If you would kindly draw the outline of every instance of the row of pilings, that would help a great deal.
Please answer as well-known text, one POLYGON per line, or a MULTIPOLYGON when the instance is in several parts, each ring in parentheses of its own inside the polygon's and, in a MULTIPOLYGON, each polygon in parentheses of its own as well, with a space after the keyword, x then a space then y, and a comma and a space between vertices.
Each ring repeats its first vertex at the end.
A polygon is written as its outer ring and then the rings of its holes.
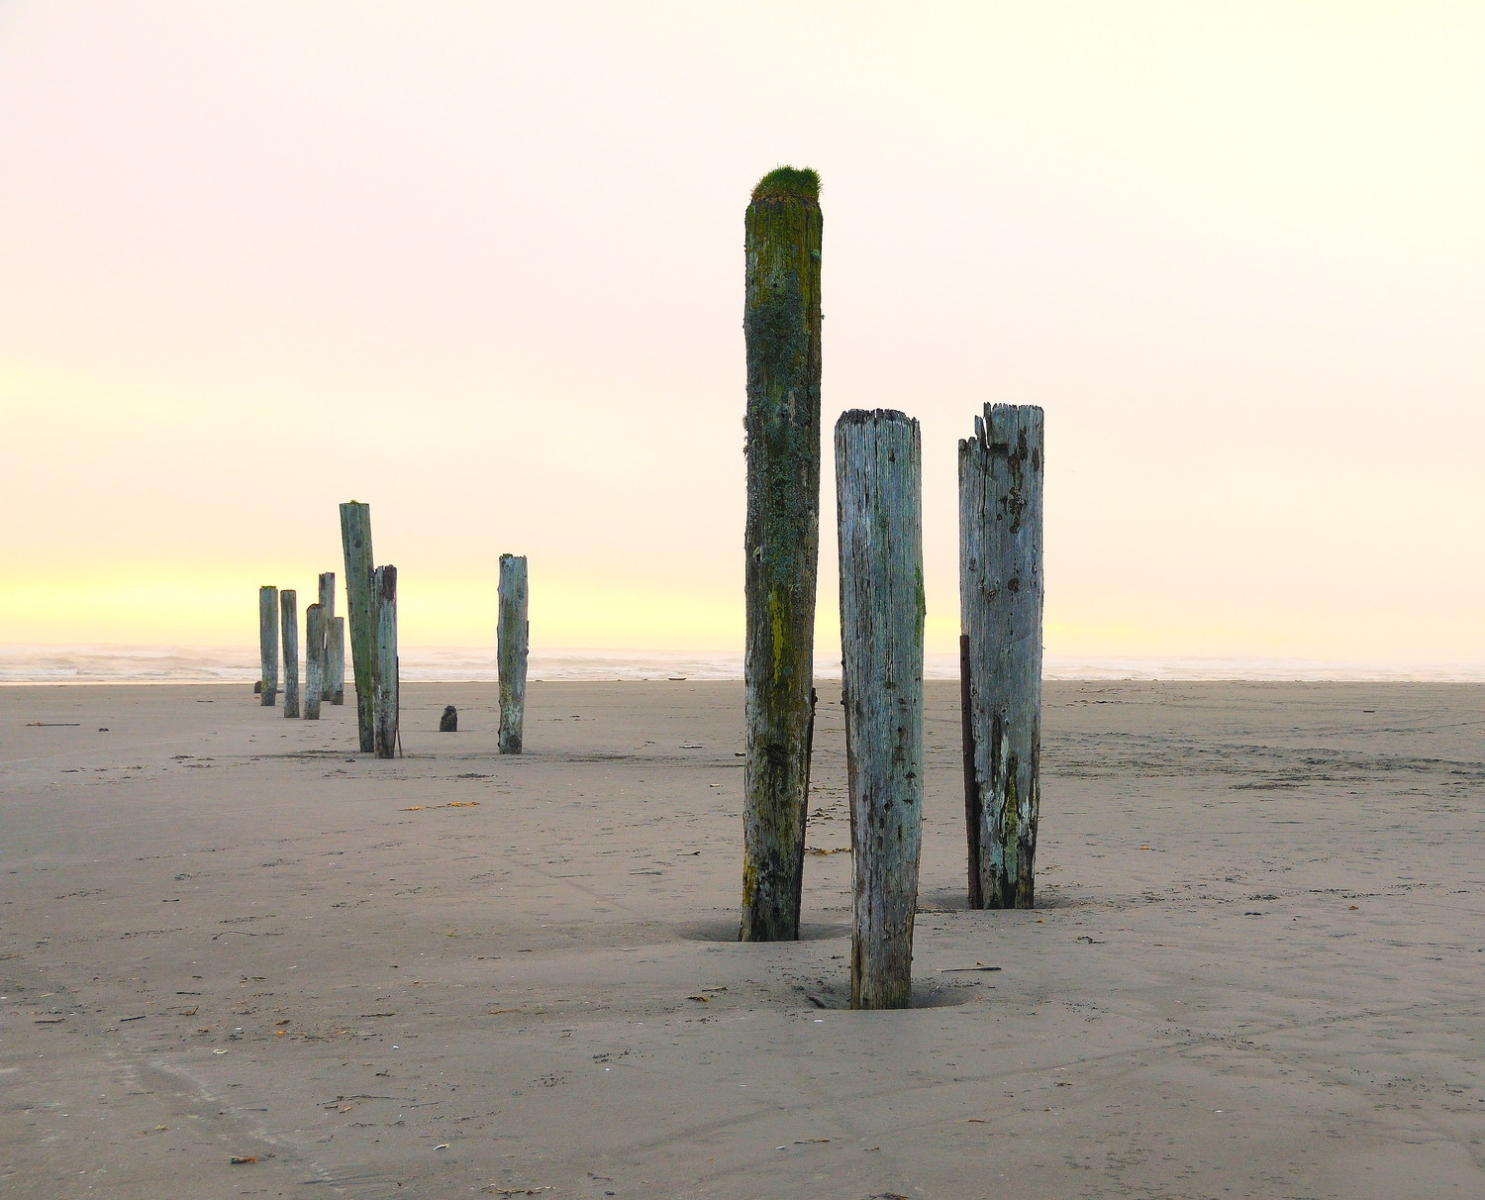
MULTIPOLYGON (((339 506, 348 618, 334 615, 335 573, 319 575, 319 601, 306 609, 304 661, 303 718, 319 719, 321 700, 342 705, 345 691, 345 641, 349 632, 359 751, 390 759, 400 753, 400 670, 397 623, 398 571, 394 565, 373 566, 370 505, 352 500, 339 506)), ((529 643, 527 560, 523 555, 500 555, 498 646, 500 705, 499 752, 522 752, 527 662, 529 643)), ((283 668, 283 715, 288 719, 301 717, 297 592, 267 584, 259 589, 260 677, 258 689, 263 707, 275 706, 281 659, 283 668)))
POLYGON ((334 615, 335 573, 320 574, 318 600, 305 609, 305 674, 301 708, 297 591, 266 584, 259 588, 260 677, 257 689, 263 707, 275 707, 280 679, 280 645, 282 649, 284 717, 318 720, 322 701, 337 705, 344 703, 345 647, 345 619, 334 615))
MULTIPOLYGON (((746 454, 747 458, 744 848, 741 939, 747 942, 798 939, 813 720, 813 635, 819 535, 822 221, 816 172, 785 167, 768 174, 755 189, 745 217, 746 454)), ((921 451, 918 421, 894 410, 850 410, 835 427, 843 685, 853 852, 852 1007, 883 1008, 908 1005, 923 796, 922 674, 924 612, 921 519, 921 451)), ((1043 585, 1042 556, 1043 412, 1036 406, 987 404, 972 437, 959 442, 961 661, 968 895, 972 907, 1031 907, 1034 899, 1034 858, 1038 823, 1043 585)))
MULTIPOLYGON (((822 222, 816 172, 785 167, 770 173, 756 186, 745 216, 745 285, 747 513, 745 531, 745 775, 741 941, 798 939, 814 714, 813 641, 819 536, 822 222)), ((835 429, 842 650, 853 860, 852 1007, 904 1007, 910 1002, 913 919, 916 907, 923 787, 922 680, 924 609, 921 519, 921 449, 918 422, 897 410, 854 410, 843 413, 835 429)), ((1036 406, 986 404, 972 437, 959 441, 959 524, 963 748, 969 903, 976 908, 1032 907, 1038 821, 1043 587, 1042 548, 1043 412, 1036 406)), ((361 750, 391 758, 397 730, 396 569, 371 566, 369 506, 351 502, 340 506, 361 750)), ((501 752, 520 752, 527 636, 525 559, 501 556, 501 752), (507 684, 507 629, 514 650, 507 684)), ((269 639, 272 621, 263 617, 265 704, 271 704, 269 639)), ((298 630, 286 614, 282 622, 286 653, 298 630)))

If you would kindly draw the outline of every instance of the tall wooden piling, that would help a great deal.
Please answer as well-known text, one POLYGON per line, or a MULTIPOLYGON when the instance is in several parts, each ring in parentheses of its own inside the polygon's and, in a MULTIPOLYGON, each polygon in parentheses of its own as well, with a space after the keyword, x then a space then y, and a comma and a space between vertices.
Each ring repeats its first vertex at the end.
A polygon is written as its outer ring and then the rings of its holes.
POLYGON ((502 754, 518 754, 522 752, 525 697, 529 638, 527 558, 503 553, 500 557, 499 608, 497 634, 500 716, 498 747, 502 754))
POLYGON ((259 588, 261 706, 272 707, 276 704, 276 696, 278 684, 279 624, 277 586, 266 585, 259 588))
POLYGON ((344 705, 345 648, 345 617, 336 616, 327 621, 326 658, 325 674, 327 698, 335 705, 344 705))
POLYGON ((854 410, 842 414, 835 427, 840 577, 840 603, 846 738, 854 868, 851 1006, 866 1009, 907 1007, 910 999, 913 926, 917 895, 923 789, 923 670, 924 604, 921 523, 921 454, 918 422, 899 412, 854 410))
POLYGON ((965 782, 971 905, 989 908, 1028 908, 1034 905, 1034 860, 1039 819, 1039 769, 1042 663, 1044 414, 1039 406, 988 405, 975 422, 975 437, 959 441, 960 565, 961 614, 967 672, 965 712, 966 778, 965 782))
POLYGON ((352 501, 339 505, 345 570, 345 581, 354 684, 356 694, 359 747, 363 753, 375 750, 374 721, 373 717, 376 661, 376 615, 372 595, 373 560, 369 504, 352 501))
POLYGON ((323 675, 321 689, 323 699, 335 703, 334 694, 338 689, 343 689, 343 679, 339 684, 329 675, 330 657, 329 641, 333 634, 333 625, 335 613, 335 592, 336 576, 334 572, 320 573, 318 580, 318 601, 322 610, 322 620, 324 631, 322 662, 323 675))
POLYGON ((297 594, 294 589, 284 589, 279 594, 280 604, 284 675, 284 694, 283 717, 288 718, 300 718, 299 644, 298 629, 297 594))
POLYGON ((324 678, 325 648, 324 623, 324 608, 319 602, 308 606, 305 615, 305 651, 306 679, 304 701, 304 720, 319 720, 324 678))
POLYGON ((378 758, 392 758, 396 754, 399 723, 399 685, 397 623, 397 568, 389 565, 374 568, 372 584, 372 596, 375 609, 375 640, 374 751, 378 758))
POLYGON ((743 891, 740 939, 747 941, 796 940, 799 930, 812 715, 813 634, 819 537, 821 328, 820 290, 822 221, 816 172, 785 167, 770 173, 755 188, 745 218, 745 284, 747 513, 745 535, 746 637, 745 663, 746 719, 743 891))

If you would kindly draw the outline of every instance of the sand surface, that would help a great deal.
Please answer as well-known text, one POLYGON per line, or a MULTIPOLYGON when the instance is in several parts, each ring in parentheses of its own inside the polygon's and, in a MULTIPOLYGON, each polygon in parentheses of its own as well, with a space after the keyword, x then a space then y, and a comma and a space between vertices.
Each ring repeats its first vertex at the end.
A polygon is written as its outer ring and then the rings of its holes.
POLYGON ((913 1009, 880 1014, 845 1011, 850 924, 848 826, 838 691, 822 686, 805 886, 805 941, 739 946, 741 686, 733 683, 532 684, 524 757, 497 756, 494 685, 424 684, 405 689, 404 759, 384 762, 354 753, 354 707, 327 708, 321 722, 287 721, 236 686, 0 688, 0 1194, 8 1200, 535 1196, 569 1198, 1214 1198, 1386 1200, 1485 1196, 1485 687, 1466 685, 1056 683, 1047 688, 1038 911, 967 911, 956 684, 928 685, 928 775, 913 1009), (434 733, 444 703, 459 705, 461 732, 434 733))

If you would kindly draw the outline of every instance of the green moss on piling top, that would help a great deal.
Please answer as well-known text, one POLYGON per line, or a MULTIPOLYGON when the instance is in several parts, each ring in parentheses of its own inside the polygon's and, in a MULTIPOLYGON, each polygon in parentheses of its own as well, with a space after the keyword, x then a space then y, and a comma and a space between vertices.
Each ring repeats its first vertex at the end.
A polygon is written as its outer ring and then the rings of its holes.
POLYGON ((811 169, 797 169, 790 166, 781 166, 772 171, 759 181, 752 193, 752 200, 769 199, 798 199, 818 201, 820 183, 818 173, 811 169))

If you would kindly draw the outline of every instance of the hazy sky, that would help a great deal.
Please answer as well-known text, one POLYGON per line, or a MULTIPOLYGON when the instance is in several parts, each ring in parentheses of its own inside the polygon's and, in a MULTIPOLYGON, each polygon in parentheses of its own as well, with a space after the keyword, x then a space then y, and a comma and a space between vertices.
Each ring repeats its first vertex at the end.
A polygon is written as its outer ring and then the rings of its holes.
POLYGON ((498 553, 530 555, 534 640, 552 646, 740 649, 743 499, 742 214, 755 179, 780 163, 817 168, 823 180, 825 502, 822 507, 821 646, 835 636, 834 511, 828 428, 846 407, 899 407, 922 421, 930 651, 950 649, 957 634, 955 445, 985 401, 1043 404, 1047 412, 1047 647, 1050 654, 1231 654, 1409 662, 1485 659, 1485 405, 1485 4, 1259 2, 784 3, 257 0, 10 0, 0 4, 0 467, 5 483, 0 642, 254 643, 259 583, 313 590, 316 571, 340 568, 337 502, 370 501, 377 560, 399 565, 405 644, 493 642, 498 553))

